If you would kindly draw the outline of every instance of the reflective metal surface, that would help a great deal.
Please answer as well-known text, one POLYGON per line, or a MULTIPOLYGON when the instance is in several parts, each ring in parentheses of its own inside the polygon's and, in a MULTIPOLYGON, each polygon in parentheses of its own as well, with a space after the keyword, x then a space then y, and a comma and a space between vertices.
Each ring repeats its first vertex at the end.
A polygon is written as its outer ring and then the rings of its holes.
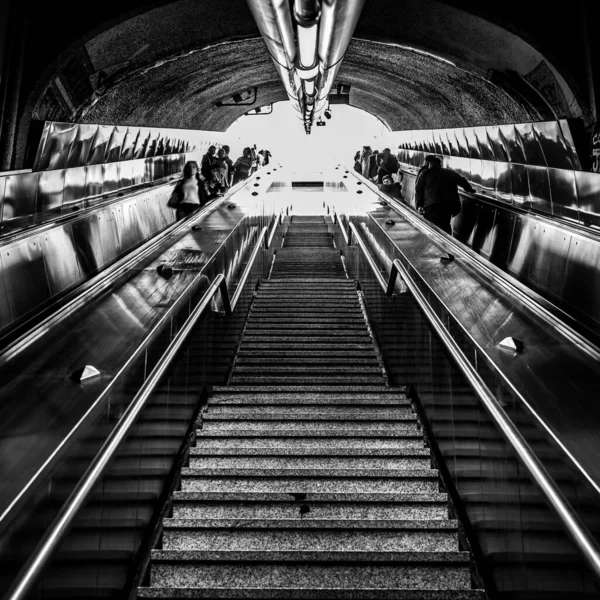
MULTIPOLYGON (((127 270, 105 293, 81 305, 82 310, 60 320, 40 340, 35 337, 21 351, 2 363, 0 446, 11 461, 0 466, 10 483, 0 490, 0 515, 26 485, 27 503, 22 496, 0 519, 0 552, 6 568, 0 575, 0 586, 4 591, 43 533, 40 517, 46 525, 64 502, 160 356, 217 273, 226 273, 228 287, 238 301, 232 316, 224 318, 212 307, 178 357, 180 361, 164 378, 115 457, 104 478, 95 485, 88 503, 62 546, 79 584, 93 594, 109 579, 112 585, 125 585, 140 546, 149 532, 146 528, 155 521, 158 502, 185 437, 197 413, 204 386, 223 384, 258 280, 267 274, 273 254, 262 242, 277 200, 272 196, 251 196, 255 188, 242 185, 237 188, 234 208, 230 209, 226 200, 211 211, 209 206, 203 209, 202 230, 196 231, 184 224, 136 266, 127 270), (96 365, 102 376, 84 385, 73 384, 66 374, 79 363, 96 365), (37 407, 34 411, 15 401, 21 388, 37 407), (174 276, 167 280, 158 274, 156 267, 165 263, 173 266, 174 276), (172 306, 176 308, 161 330, 151 333, 172 306), (40 443, 26 449, 25 441, 33 430, 40 443), (150 335, 150 344, 143 353, 134 351, 150 335), (244 268, 257 245, 256 260, 249 270, 244 268), (120 516, 118 532, 112 526, 115 508, 120 516), (35 368, 37 377, 26 374, 30 367, 35 368), (59 450, 62 441, 69 452, 59 450), (5 560, 11 548, 10 564, 5 560)), ((42 589, 58 589, 74 579, 59 577, 61 553, 41 581, 42 589)), ((122 240, 128 236, 125 216, 122 240)), ((260 185, 271 183, 261 176, 260 185)))

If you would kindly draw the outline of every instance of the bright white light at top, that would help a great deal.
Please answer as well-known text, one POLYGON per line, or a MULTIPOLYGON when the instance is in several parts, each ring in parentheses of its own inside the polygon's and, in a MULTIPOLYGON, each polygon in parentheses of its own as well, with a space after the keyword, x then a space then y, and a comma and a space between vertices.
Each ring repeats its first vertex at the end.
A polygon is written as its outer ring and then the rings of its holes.
POLYGON ((272 114, 265 116, 244 116, 232 124, 225 134, 225 142, 231 146, 231 158, 235 161, 241 154, 244 147, 256 144, 258 150, 269 149, 273 156, 273 160, 287 167, 296 169, 300 168, 317 169, 335 164, 342 164, 352 168, 354 153, 366 145, 380 150, 376 140, 390 131, 380 120, 365 111, 346 105, 331 105, 332 117, 325 127, 313 127, 311 135, 307 136, 298 121, 298 115, 289 101, 274 103, 272 114))

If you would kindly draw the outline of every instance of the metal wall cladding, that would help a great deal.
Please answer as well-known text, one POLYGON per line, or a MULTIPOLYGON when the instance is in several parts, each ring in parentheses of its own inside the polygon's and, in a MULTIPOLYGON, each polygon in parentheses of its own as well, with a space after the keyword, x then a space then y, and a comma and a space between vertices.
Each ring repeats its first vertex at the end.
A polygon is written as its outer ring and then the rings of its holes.
POLYGON ((63 208, 71 209, 74 204, 82 203, 86 197, 86 167, 77 167, 65 170, 63 201, 63 208))
MULTIPOLYGON (((504 203, 517 205, 523 210, 548 215, 589 226, 600 227, 600 174, 514 162, 479 159, 442 155, 443 166, 454 170, 469 180, 477 192, 504 203)), ((519 153, 517 147, 525 149, 525 153, 541 163, 541 145, 534 151, 526 150, 536 135, 534 127, 540 124, 530 124, 526 126, 497 128, 496 135, 499 140, 512 132, 513 156, 519 153), (516 136, 527 141, 517 146, 516 136)), ((424 151, 399 149, 397 155, 399 162, 410 171, 423 165, 428 152, 424 151)), ((413 188, 408 181, 403 184, 406 201, 412 200, 413 188)), ((479 137, 475 130, 488 128, 473 128, 466 138, 470 135, 469 154, 474 139, 479 137)), ((487 156, 493 149, 490 144, 485 151, 481 145, 480 156, 487 156)), ((510 143, 502 141, 503 146, 510 143)))
POLYGON ((43 140, 36 157, 37 170, 47 170, 64 169, 68 167, 68 162, 69 152, 74 141, 77 137, 78 129, 78 125, 66 123, 50 123, 48 129, 44 131, 43 140))
MULTIPOLYGON (((549 222, 543 215, 537 216, 534 211, 550 215, 565 214, 566 202, 574 197, 574 187, 582 200, 587 198, 585 217, 590 209, 596 211, 598 174, 550 169, 546 167, 517 165, 525 168, 532 206, 529 212, 515 211, 512 207, 489 203, 483 198, 465 194, 462 199, 462 210, 452 221, 453 235, 503 270, 509 273, 595 330, 600 330, 600 242, 594 237, 577 233, 558 222, 549 222), (554 200, 559 190, 563 195, 560 207, 555 209, 554 200), (542 197, 547 204, 540 205, 542 197)), ((413 193, 416 174, 411 164, 411 172, 405 171, 403 188, 406 202, 414 206, 413 193)), ((425 153, 405 150, 400 157, 420 165, 425 153)), ((476 161, 471 159, 471 163, 496 165, 487 161, 476 161)), ((448 157, 451 162, 459 157, 448 157)))
MULTIPOLYGON (((69 151, 67 163, 67 168, 72 168, 81 167, 87 165, 88 157, 99 126, 97 125, 86 125, 80 124, 78 127, 77 135, 69 151)), ((38 167, 36 169, 34 165, 34 170, 42 170, 38 167)))
POLYGON ((162 186, 146 195, 122 200, 90 214, 83 214, 74 221, 57 226, 46 232, 10 243, 0 251, 0 329, 8 328, 57 296, 70 290, 135 247, 175 221, 174 211, 165 206, 172 187, 162 186))
POLYGON ((45 171, 40 173, 37 210, 35 210, 39 213, 62 208, 63 199, 63 195, 65 184, 65 170, 55 170, 53 171, 45 171))

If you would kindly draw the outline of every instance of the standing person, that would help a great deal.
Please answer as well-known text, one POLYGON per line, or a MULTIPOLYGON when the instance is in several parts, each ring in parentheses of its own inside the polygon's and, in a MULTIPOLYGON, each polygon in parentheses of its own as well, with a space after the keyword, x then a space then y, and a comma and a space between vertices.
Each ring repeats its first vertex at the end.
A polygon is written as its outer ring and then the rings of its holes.
POLYGON ((252 161, 250 174, 251 173, 253 173, 257 170, 258 166, 258 161, 257 156, 256 145, 255 143, 251 149, 250 147, 251 155, 251 161, 252 161))
POLYGON ((369 158, 369 167, 368 178, 374 181, 377 177, 378 168, 379 150, 374 150, 372 155, 369 158))
POLYGON ((461 205, 457 186, 461 186, 464 190, 471 193, 475 192, 467 179, 450 169, 442 168, 440 157, 431 155, 426 158, 427 168, 419 175, 416 184, 415 196, 417 209, 429 221, 450 234, 452 233, 450 219, 461 211, 461 205))
POLYGON ((233 162, 229 156, 230 151, 230 147, 227 145, 223 145, 219 152, 223 151, 224 155, 223 155, 222 159, 227 166, 227 183, 228 187, 231 187, 233 179, 234 168, 233 162))
POLYGON ((398 173, 399 167, 399 163, 397 159, 391 152, 389 148, 385 148, 379 156, 377 174, 377 181, 380 185, 382 182, 383 176, 390 175, 398 173))
POLYGON ((204 183, 204 187, 207 199, 207 201, 221 196, 226 192, 227 188, 224 177, 225 170, 223 169, 222 165, 216 163, 212 165, 210 176, 204 183))
POLYGON ((360 160, 361 154, 358 150, 354 156, 354 171, 361 173, 362 169, 360 160))
POLYGON ((190 161, 185 164, 183 171, 182 179, 178 181, 173 191, 172 196, 178 198, 176 209, 176 219, 180 220, 186 217, 206 203, 206 197, 202 179, 200 175, 198 165, 196 161, 190 161))
POLYGON ((263 152, 264 160, 264 164, 266 167, 269 163, 272 155, 268 149, 264 149, 263 152))
POLYGON ((210 145, 207 152, 202 158, 201 163, 201 172, 202 176, 206 179, 210 178, 211 167, 214 162, 215 158, 216 146, 210 145))
POLYGON ((372 154, 371 146, 364 146, 361 155, 360 159, 361 165, 361 174, 366 178, 368 178, 369 172, 369 159, 372 154))
POLYGON ((248 146, 243 151, 243 155, 237 159, 234 165, 234 178, 233 183, 234 185, 240 181, 247 179, 251 171, 252 165, 252 157, 251 150, 248 146))

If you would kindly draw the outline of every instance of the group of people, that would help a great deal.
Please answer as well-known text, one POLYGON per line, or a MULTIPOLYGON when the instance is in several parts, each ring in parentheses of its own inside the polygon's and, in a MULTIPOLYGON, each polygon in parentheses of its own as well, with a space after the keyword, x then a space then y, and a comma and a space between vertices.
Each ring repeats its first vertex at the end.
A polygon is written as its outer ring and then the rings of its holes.
POLYGON ((354 157, 354 169, 368 179, 376 183, 381 191, 389 195, 402 198, 402 188, 403 174, 400 170, 400 166, 396 157, 391 152, 389 148, 386 148, 382 151, 372 150, 370 146, 363 146, 362 151, 358 151, 354 157))
MULTIPOLYGON (((461 203, 458 191, 458 185, 471 194, 475 192, 468 180, 451 169, 442 167, 442 161, 439 156, 431 155, 426 157, 424 165, 419 169, 415 184, 415 202, 417 210, 429 221, 452 235, 451 219, 461 211, 461 203)), ((376 183, 381 191, 393 196, 403 198, 401 187, 403 175, 399 168, 398 160, 386 147, 380 154, 377 150, 373 151, 369 146, 364 146, 362 152, 357 152, 354 157, 354 169, 368 179, 376 183)))
POLYGON ((234 163, 229 156, 230 148, 227 144, 218 149, 211 145, 201 160, 200 166, 196 161, 190 161, 185 164, 182 177, 175 186, 168 204, 176 209, 176 216, 178 220, 185 218, 195 210, 209 201, 223 195, 230 187, 247 178, 260 167, 268 165, 272 154, 267 150, 256 151, 256 145, 244 148, 242 155, 234 163))

